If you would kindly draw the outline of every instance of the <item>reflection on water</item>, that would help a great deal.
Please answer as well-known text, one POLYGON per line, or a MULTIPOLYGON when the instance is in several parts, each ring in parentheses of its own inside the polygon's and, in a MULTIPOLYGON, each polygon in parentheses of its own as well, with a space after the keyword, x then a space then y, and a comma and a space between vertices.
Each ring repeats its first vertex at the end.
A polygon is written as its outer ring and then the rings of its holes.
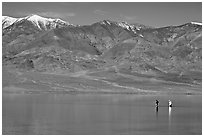
POLYGON ((157 105, 155 108, 156 116, 157 120, 158 119, 158 115, 159 107, 157 105))
POLYGON ((168 107, 169 113, 169 121, 171 121, 171 111, 172 107, 168 107))
POLYGON ((169 126, 168 125, 169 131, 170 133, 171 131, 171 113, 172 107, 168 107, 169 113, 169 117, 168 124, 169 126))
POLYGON ((131 95, 68 95, 44 94, 2 94, 2 116, 3 134, 100 134, 173 134, 201 134, 202 120, 202 100, 201 96, 193 96, 189 97, 183 96, 173 96, 176 106, 172 108, 167 107, 169 96, 165 96, 131 95), (157 97, 160 101, 160 106, 155 108, 155 104, 154 102, 157 97))

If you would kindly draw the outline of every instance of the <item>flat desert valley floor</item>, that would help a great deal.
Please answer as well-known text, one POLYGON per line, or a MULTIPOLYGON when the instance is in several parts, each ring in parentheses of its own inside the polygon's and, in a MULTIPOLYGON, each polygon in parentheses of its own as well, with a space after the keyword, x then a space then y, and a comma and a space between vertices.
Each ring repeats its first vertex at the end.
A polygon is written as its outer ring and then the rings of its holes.
POLYGON ((121 72, 115 72, 110 70, 92 71, 82 71, 78 73, 61 73, 57 74, 47 73, 14 71, 14 69, 9 69, 3 68, 3 89, 2 100, 3 104, 2 109, 3 115, 2 119, 3 129, 3 134, 202 134, 202 88, 200 84, 189 84, 176 82, 166 81, 152 77, 146 77, 139 75, 131 75, 121 72), (157 98, 160 102, 160 106, 156 109, 154 103, 157 98), (168 99, 173 101, 173 107, 168 109, 168 99))

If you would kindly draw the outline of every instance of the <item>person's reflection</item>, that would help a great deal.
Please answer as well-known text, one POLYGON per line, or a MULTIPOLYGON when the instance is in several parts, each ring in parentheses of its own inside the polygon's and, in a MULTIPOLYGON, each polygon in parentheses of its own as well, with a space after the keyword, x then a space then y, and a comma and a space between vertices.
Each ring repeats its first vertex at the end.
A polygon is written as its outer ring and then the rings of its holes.
POLYGON ((156 118, 158 119, 158 106, 155 107, 156 118))
POLYGON ((169 113, 169 122, 171 122, 171 113, 172 107, 168 107, 169 113))
POLYGON ((169 107, 169 119, 171 116, 171 111, 172 107, 169 107))
POLYGON ((168 128, 169 126, 169 132, 171 132, 171 119, 172 107, 168 107, 169 115, 168 128))

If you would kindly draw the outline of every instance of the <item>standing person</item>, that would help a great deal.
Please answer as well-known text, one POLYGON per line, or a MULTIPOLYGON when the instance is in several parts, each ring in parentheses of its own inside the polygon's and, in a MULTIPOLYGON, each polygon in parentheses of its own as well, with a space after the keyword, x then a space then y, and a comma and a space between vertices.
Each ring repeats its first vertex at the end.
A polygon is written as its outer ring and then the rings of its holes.
POLYGON ((171 107, 172 107, 172 101, 170 99, 168 102, 168 106, 171 107))
POLYGON ((156 108, 157 106, 158 108, 159 102, 157 99, 155 102, 156 108))

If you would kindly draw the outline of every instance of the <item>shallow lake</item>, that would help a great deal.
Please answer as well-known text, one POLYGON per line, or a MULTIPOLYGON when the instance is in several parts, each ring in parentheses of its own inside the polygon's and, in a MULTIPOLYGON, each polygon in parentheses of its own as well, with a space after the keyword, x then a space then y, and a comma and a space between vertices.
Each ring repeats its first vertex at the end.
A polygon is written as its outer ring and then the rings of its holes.
POLYGON ((77 134, 81 135, 88 134, 104 134, 150 134, 202 134, 202 95, 163 95, 159 96, 155 95, 103 95, 79 94, 75 95, 67 94, 20 94, 2 93, 2 128, 3 134, 77 134), (154 103, 157 98, 160 102, 160 106, 156 110, 154 103), (169 98, 172 101, 174 106, 170 109, 167 107, 169 98))

